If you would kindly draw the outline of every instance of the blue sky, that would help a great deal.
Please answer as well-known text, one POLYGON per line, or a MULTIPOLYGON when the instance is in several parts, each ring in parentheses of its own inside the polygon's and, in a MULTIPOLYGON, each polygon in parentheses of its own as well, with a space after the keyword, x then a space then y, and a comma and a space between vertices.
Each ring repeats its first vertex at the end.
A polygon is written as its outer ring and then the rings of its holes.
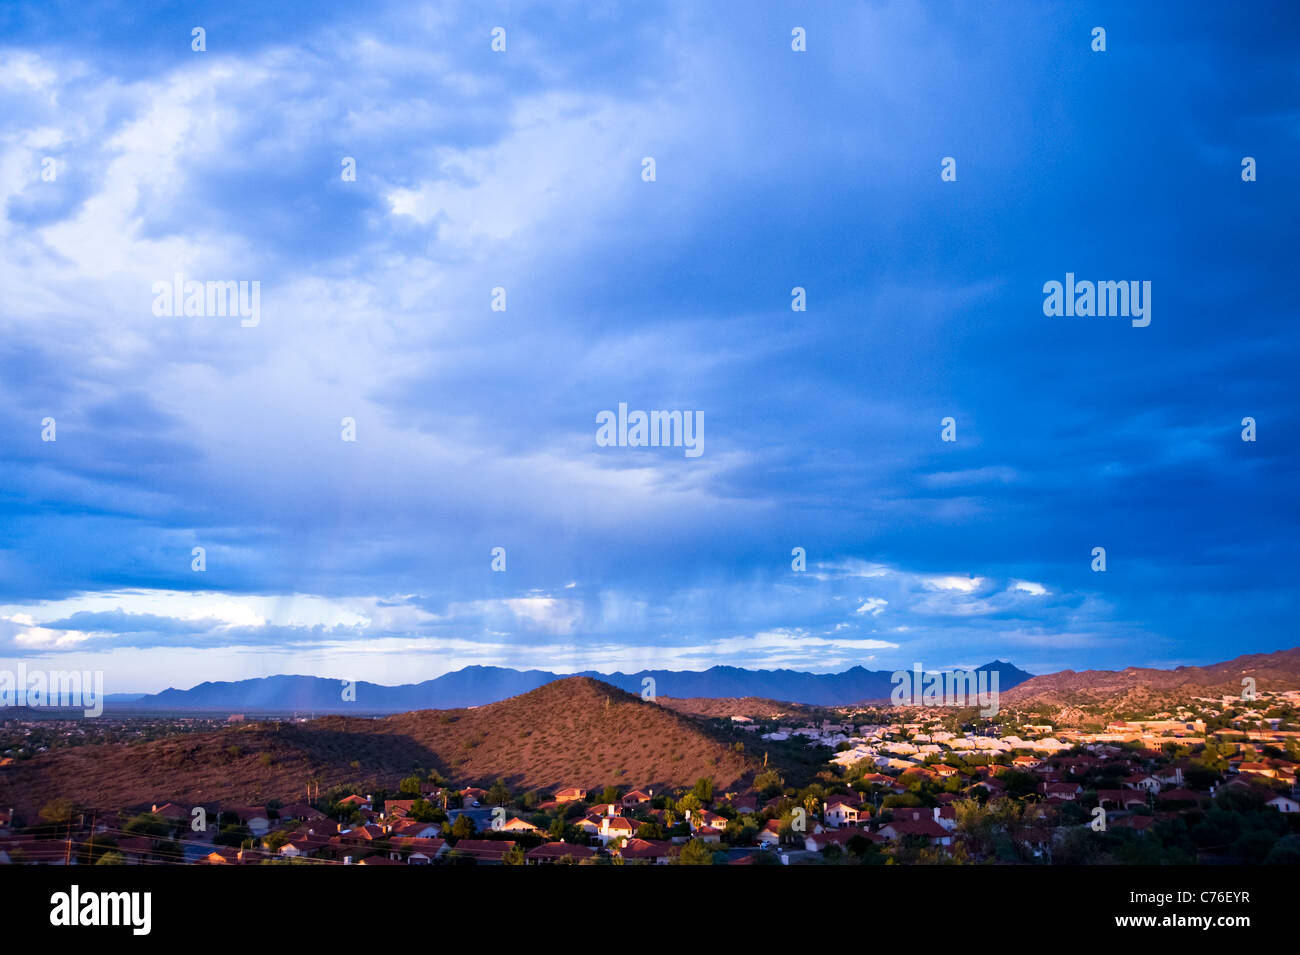
POLYGON ((398 684, 476 663, 556 670, 781 666, 816 671, 1011 661, 1032 671, 1208 662, 1296 645, 1297 472, 1295 236, 1300 14, 1292 4, 662 4, 90 5, 41 2, 0 9, 0 441, 0 664, 103 669, 108 693, 293 671, 398 684), (597 447, 596 415, 625 401, 631 409, 699 410, 705 449, 597 447), (1152 321, 1043 315, 1043 284, 1078 278, 1152 282, 1152 321), (260 320, 153 314, 154 282, 187 279, 260 281, 260 320), (942 157, 956 159, 957 181, 940 181, 942 157), (1258 181, 1241 181, 1244 156, 1257 159, 1258 181), (793 287, 807 289, 807 311, 790 310, 793 287), (1257 419, 1258 440, 1240 440, 1244 416, 1257 419), (1090 569, 1095 546, 1107 548, 1107 572, 1090 569), (957 441, 939 439, 943 417, 956 419, 957 441), (806 548, 807 570, 791 570, 791 548, 806 548), (1107 29, 1105 53, 1089 48, 1095 26, 1107 29), (191 50, 192 27, 206 29, 206 52, 191 50), (356 158, 356 182, 341 179, 342 157, 356 158), (506 572, 491 570, 492 548, 506 548, 506 572), (807 51, 791 50, 792 28, 806 29, 807 51), (342 418, 356 419, 356 441, 341 441, 342 418), (494 287, 506 289, 506 311, 489 308, 494 287))

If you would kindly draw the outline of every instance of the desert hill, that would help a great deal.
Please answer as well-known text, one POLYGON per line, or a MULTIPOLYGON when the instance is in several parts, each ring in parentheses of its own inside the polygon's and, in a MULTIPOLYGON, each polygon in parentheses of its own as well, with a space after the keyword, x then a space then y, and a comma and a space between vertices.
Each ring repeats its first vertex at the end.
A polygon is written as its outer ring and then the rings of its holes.
POLYGON ((1266 654, 1253 654, 1206 666, 1181 666, 1170 670, 1131 667, 1118 671, 1091 670, 1079 672, 1068 670, 1032 678, 1000 694, 1004 704, 1067 706, 1104 704, 1117 708, 1149 705, 1172 697, 1240 695, 1243 677, 1254 677, 1257 690, 1286 690, 1300 688, 1300 647, 1266 654))
POLYGON ((752 719, 776 719, 785 717, 812 718, 827 712, 825 708, 758 697, 725 698, 696 697, 681 699, 660 696, 657 701, 663 706, 685 715, 709 718, 725 718, 733 716, 746 716, 752 719))
POLYGON ((753 763, 695 720, 593 679, 578 676, 553 682, 525 694, 479 708, 417 711, 379 719, 332 716, 301 723, 257 723, 132 745, 88 746, 64 749, 0 769, 0 804, 32 812, 55 797, 70 797, 80 805, 116 808, 166 801, 258 805, 273 798, 286 802, 303 799, 308 780, 318 781, 322 792, 336 785, 395 789, 401 778, 417 770, 436 769, 459 784, 488 784, 502 776, 515 789, 615 785, 626 788, 688 785, 700 776, 712 776, 719 787, 728 787, 755 769, 753 763))

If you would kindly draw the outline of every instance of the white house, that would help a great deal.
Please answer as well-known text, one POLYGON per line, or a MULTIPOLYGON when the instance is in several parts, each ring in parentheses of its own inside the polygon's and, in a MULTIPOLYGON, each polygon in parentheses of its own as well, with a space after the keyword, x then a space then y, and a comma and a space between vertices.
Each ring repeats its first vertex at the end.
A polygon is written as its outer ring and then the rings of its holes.
POLYGON ((845 802, 830 801, 825 804, 825 818, 827 825, 839 828, 858 825, 859 820, 859 812, 857 808, 845 802))
POLYGON ((1300 804, 1294 799, 1285 795, 1278 795, 1268 801, 1267 805, 1272 806, 1282 813, 1295 813, 1300 812, 1300 804))
POLYGON ((621 816, 604 816, 601 820, 597 836, 602 844, 608 846, 612 841, 632 839, 635 835, 636 829, 631 821, 621 816))

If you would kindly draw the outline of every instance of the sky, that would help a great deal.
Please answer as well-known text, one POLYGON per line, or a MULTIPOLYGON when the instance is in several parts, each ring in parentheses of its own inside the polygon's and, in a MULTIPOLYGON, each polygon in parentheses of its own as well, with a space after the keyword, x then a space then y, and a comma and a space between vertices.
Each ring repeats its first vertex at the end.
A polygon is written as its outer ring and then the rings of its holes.
POLYGON ((406 684, 473 664, 566 671, 736 666, 824 671, 1014 663, 1030 671, 1208 663, 1298 645, 1296 227, 1300 205, 1300 11, 1292 3, 492 3, 80 4, 44 1, 0 6, 0 668, 100 669, 110 694, 288 672, 406 684), (691 412, 703 422, 701 451, 598 443, 597 415, 626 408, 691 412), (1044 284, 1077 280, 1150 282, 1149 326, 1118 316, 1046 315, 1044 284), (185 280, 259 283, 257 316, 166 314, 154 284, 185 280))

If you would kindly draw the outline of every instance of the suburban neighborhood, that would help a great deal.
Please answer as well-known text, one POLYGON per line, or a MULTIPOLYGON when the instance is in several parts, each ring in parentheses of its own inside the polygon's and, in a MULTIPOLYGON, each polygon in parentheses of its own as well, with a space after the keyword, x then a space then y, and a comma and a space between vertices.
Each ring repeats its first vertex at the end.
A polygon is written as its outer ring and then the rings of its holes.
POLYGON ((30 819, 0 809, 0 864, 388 865, 719 864, 1083 864, 1091 862, 1213 864, 1300 863, 1300 720, 1300 692, 1261 692, 1257 699, 1194 698, 1173 709, 1070 727, 1043 722, 1041 716, 1001 714, 992 720, 945 708, 848 707, 823 711, 820 718, 735 715, 713 719, 717 728, 758 749, 802 750, 814 761, 811 779, 789 785, 775 762, 741 788, 720 789, 706 776, 687 787, 558 785, 519 791, 500 778, 488 786, 458 784, 433 771, 410 775, 391 793, 306 786, 300 800, 256 805, 191 804, 162 793, 147 805, 95 807, 55 798, 30 819))

